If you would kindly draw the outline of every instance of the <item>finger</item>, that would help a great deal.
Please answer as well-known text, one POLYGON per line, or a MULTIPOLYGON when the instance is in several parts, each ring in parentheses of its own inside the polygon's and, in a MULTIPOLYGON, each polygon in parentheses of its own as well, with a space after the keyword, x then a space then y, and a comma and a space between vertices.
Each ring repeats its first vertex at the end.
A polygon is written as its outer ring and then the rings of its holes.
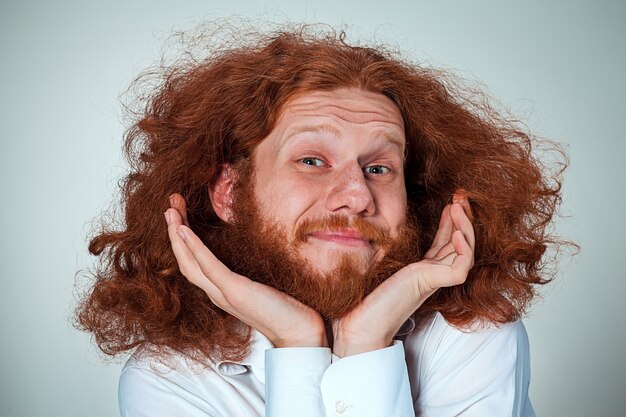
POLYGON ((450 215, 450 205, 446 205, 442 211, 442 212, 437 232, 432 245, 430 249, 426 253, 424 257, 427 259, 433 258, 445 245, 449 243, 452 234, 454 230, 454 224, 450 215))
POLYGON ((204 275, 216 286, 223 291, 236 283, 233 281, 240 281, 243 277, 234 273, 225 265, 209 250, 195 233, 187 226, 181 225, 176 230, 177 235, 183 239, 186 247, 194 257, 204 275))
POLYGON ((453 244, 454 243, 450 242, 447 244, 442 248, 440 250, 432 259, 435 260, 440 260, 452 253, 455 253, 455 249, 453 244))
POLYGON ((178 193, 174 193, 169 196, 169 202, 171 207, 175 209, 179 212, 182 219, 182 223, 188 227, 189 227, 189 222, 188 222, 186 206, 186 202, 182 196, 178 193))
POLYGON ((457 230, 462 232, 467 242, 472 249, 473 250, 475 246, 475 235, 473 226, 469 218, 466 213, 461 204, 456 203, 451 206, 450 212, 452 220, 457 230))
POLYGON ((451 253, 436 262, 441 267, 446 267, 447 272, 444 274, 434 274, 429 285, 434 288, 448 287, 463 284, 467 278, 469 271, 473 265, 473 253, 461 231, 455 231, 452 236, 452 240, 456 251, 451 253))
POLYGON ((469 203, 469 199, 467 195, 467 192, 463 189, 457 189, 453 195, 452 200, 453 203, 457 203, 461 204, 466 212, 466 213, 471 220, 472 218, 472 211, 469 203))
POLYGON ((458 271, 463 277, 461 283, 465 280, 467 274, 474 264, 474 253, 472 248, 467 241, 464 234, 460 231, 458 231, 453 234, 452 239, 457 255, 451 266, 454 270, 458 271))
POLYGON ((181 223, 181 219, 178 211, 169 208, 166 213, 166 217, 168 221, 168 234, 173 252, 177 261, 179 269, 184 276, 191 282, 205 291, 211 297, 219 297, 219 291, 215 285, 205 276, 193 254, 187 247, 182 237, 176 232, 181 223))
POLYGON ((442 257, 436 260, 439 264, 448 266, 452 266, 457 256, 458 258, 458 254, 457 252, 453 250, 453 251, 442 257))
MULTIPOLYGON (((252 281, 245 277, 234 273, 215 257, 211 252, 191 229, 184 225, 169 226, 170 239, 182 273, 193 283, 204 290, 215 305, 237 318, 246 324, 258 330, 270 339, 275 337, 274 331, 267 325, 277 321, 271 315, 272 311, 263 300, 270 291, 279 294, 274 289, 252 281)), ((272 301, 277 299, 275 295, 272 301)))

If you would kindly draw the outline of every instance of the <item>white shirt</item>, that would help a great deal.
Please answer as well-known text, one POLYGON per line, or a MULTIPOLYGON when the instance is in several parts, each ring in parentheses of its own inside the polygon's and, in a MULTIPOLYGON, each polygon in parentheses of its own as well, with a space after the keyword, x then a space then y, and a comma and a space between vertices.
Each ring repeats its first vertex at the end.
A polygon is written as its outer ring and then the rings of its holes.
POLYGON ((440 314, 435 314, 420 331, 407 335, 404 341, 394 341, 392 347, 342 358, 332 355, 329 348, 274 348, 262 334, 254 331, 250 354, 241 362, 219 362, 205 369, 179 354, 171 353, 166 364, 157 362, 139 350, 127 362, 120 377, 119 402, 122 417, 160 416, 217 417, 379 417, 498 416, 535 417, 528 396, 529 374, 529 344, 522 321, 465 332, 448 324, 440 314))

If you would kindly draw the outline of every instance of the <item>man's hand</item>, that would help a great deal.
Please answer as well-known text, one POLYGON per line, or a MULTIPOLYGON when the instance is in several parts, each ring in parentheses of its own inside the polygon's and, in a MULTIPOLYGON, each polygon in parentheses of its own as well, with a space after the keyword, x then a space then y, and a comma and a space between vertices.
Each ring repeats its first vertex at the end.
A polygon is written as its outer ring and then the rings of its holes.
POLYGON ((170 198, 171 207, 165 213, 170 241, 181 272, 189 281, 204 290, 214 304, 266 336, 276 347, 315 346, 328 346, 323 321, 318 313, 293 298, 270 287, 253 281, 248 278, 233 272, 217 259, 213 254, 191 230, 187 221, 185 201, 179 194, 173 194, 170 198))
POLYGON ((402 325, 421 304, 439 288, 462 284, 474 263, 475 236, 471 220, 471 212, 468 202, 462 193, 458 192, 453 196, 453 204, 444 207, 434 242, 422 261, 408 265, 393 275, 366 297, 364 301, 348 314, 333 323, 334 344, 333 349, 334 353, 341 357, 357 354, 390 346, 392 339, 402 325))

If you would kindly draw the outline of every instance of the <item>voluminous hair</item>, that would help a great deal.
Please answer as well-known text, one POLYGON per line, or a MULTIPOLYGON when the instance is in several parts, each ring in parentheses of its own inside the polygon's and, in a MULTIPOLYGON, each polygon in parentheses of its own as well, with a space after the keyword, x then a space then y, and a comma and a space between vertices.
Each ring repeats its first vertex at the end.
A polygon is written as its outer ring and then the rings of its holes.
POLYGON ((163 216, 170 194, 180 192, 187 202, 190 225, 204 239, 221 221, 213 211, 208 191, 223 164, 237 164, 250 158, 252 151, 272 130, 283 105, 297 94, 348 87, 384 94, 396 104, 404 118, 406 137, 405 183, 411 209, 416 213, 425 253, 434 237, 441 212, 456 190, 464 190, 472 208, 476 239, 475 264, 464 284, 438 290, 418 311, 419 316, 439 311, 449 323, 462 327, 480 321, 503 324, 520 318, 536 292, 536 287, 551 281, 553 256, 545 256, 548 247, 557 249, 561 243, 550 234, 550 224, 560 201, 561 175, 567 160, 558 147, 552 147, 550 164, 540 161, 537 144, 552 144, 532 136, 520 121, 505 116, 480 89, 464 87, 457 77, 442 70, 404 61, 382 47, 352 46, 345 41, 345 34, 326 29, 306 27, 247 37, 247 41, 206 52, 206 58, 191 57, 149 72, 136 80, 135 86, 152 85, 150 90, 141 89, 137 102, 141 107, 125 136, 125 152, 131 169, 121 184, 122 222, 101 227, 89 243, 89 252, 100 257, 92 284, 75 312, 79 328, 92 332, 100 349, 111 356, 145 343, 182 352, 197 358, 241 358, 246 352, 250 335, 232 316, 213 305, 204 292, 182 277, 171 249, 163 216))

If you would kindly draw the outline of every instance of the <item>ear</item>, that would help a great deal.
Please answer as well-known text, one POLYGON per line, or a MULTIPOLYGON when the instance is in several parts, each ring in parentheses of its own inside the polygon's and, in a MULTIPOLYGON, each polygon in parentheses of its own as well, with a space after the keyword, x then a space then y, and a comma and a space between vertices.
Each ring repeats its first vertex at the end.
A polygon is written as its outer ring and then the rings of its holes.
POLYGON ((236 179, 235 171, 230 164, 223 164, 217 178, 209 185, 208 190, 213 209, 219 218, 228 223, 232 221, 233 215, 233 190, 236 179))

